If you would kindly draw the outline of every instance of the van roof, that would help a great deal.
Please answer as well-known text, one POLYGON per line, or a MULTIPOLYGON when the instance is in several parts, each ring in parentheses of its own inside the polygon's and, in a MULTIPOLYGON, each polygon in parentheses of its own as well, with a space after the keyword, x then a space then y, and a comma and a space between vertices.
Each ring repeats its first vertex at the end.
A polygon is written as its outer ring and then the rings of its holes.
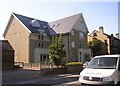
POLYGON ((113 55, 104 55, 96 56, 93 58, 104 57, 119 57, 120 59, 120 54, 117 54, 113 55))

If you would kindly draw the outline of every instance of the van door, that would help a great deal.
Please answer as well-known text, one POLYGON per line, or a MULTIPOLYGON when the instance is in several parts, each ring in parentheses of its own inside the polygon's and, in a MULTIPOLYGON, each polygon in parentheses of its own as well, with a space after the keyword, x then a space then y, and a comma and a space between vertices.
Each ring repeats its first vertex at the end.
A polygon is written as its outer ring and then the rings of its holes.
POLYGON ((119 60, 118 69, 118 79, 120 85, 120 58, 119 56, 119 60))

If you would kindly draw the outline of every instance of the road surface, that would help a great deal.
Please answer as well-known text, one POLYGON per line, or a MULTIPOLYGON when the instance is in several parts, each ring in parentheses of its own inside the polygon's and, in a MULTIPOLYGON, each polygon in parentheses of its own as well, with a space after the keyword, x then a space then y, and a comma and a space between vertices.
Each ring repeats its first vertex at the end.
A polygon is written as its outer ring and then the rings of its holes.
POLYGON ((27 70, 22 71, 24 70, 17 71, 19 70, 15 71, 3 72, 2 80, 2 84, 4 84, 1 86, 43 86, 41 85, 46 86, 74 86, 72 85, 76 86, 80 86, 80 85, 79 81, 78 83, 79 73, 70 73, 64 74, 50 75, 42 76, 37 72, 39 71, 27 71, 29 70, 25 71, 27 70))

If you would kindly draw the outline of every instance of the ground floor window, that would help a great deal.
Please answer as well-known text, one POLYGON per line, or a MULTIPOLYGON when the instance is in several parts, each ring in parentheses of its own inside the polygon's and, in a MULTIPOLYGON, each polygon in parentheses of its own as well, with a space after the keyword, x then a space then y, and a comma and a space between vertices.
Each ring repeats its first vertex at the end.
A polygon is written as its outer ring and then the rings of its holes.
POLYGON ((45 62, 49 60, 49 55, 47 54, 40 54, 40 60, 41 62, 45 62))

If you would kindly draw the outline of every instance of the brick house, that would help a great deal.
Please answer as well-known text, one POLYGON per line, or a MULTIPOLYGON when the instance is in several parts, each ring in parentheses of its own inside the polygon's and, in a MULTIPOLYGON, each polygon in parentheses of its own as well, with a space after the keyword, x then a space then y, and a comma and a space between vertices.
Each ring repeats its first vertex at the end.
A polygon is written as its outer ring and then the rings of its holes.
POLYGON ((105 33, 104 32, 104 28, 103 27, 99 27, 99 31, 95 30, 89 35, 88 36, 88 43, 90 40, 91 42, 93 38, 97 38, 98 39, 102 42, 102 47, 103 45, 101 52, 100 50, 99 54, 120 54, 120 44, 119 33, 114 34, 116 35, 114 38, 113 34, 109 35, 105 33))
POLYGON ((14 69, 14 50, 10 44, 7 40, 0 40, 0 48, 2 48, 2 70, 5 70, 14 69))
POLYGON ((63 42, 65 46, 64 48, 67 54, 65 55, 69 58, 66 60, 71 61, 84 61, 85 59, 85 57, 90 57, 91 52, 87 45, 87 38, 88 30, 83 17, 81 13, 68 17, 52 22, 47 22, 28 17, 14 13, 12 13, 10 19, 3 35, 5 39, 9 41, 12 46, 15 50, 15 62, 34 63, 44 62, 47 57, 48 59, 49 53, 49 46, 51 43, 52 36, 55 36, 61 33, 63 34, 63 42))

